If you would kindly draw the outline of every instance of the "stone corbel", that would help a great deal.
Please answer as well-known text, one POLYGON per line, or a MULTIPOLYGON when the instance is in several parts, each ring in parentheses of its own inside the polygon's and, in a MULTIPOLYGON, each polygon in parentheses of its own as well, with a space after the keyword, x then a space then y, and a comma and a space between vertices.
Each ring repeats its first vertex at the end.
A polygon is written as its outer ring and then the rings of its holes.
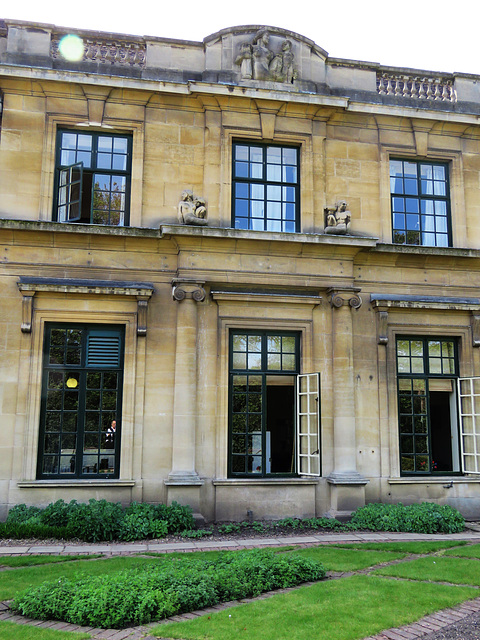
POLYGON ((140 295, 137 299, 137 336, 146 336, 147 330, 147 315, 148 301, 148 297, 140 297, 140 295))
POLYGON ((358 288, 344 289, 334 289, 332 288, 327 291, 329 302, 332 308, 340 309, 343 306, 349 306, 353 309, 359 309, 363 304, 362 298, 357 294, 362 290, 358 288))
POLYGON ((388 310, 377 309, 377 344, 388 345, 388 310))
POLYGON ((24 333, 31 333, 32 328, 33 314, 33 299, 35 295, 35 291, 22 291, 22 314, 21 331, 24 333))
POLYGON ((186 279, 174 279, 172 282, 172 296, 174 301, 181 302, 186 299, 191 299, 197 302, 201 302, 205 300, 206 296, 206 292, 202 285, 206 284, 202 281, 194 281, 186 279))
POLYGON ((471 312, 471 319, 472 339, 472 343, 474 348, 480 347, 480 315, 476 314, 475 312, 471 312))

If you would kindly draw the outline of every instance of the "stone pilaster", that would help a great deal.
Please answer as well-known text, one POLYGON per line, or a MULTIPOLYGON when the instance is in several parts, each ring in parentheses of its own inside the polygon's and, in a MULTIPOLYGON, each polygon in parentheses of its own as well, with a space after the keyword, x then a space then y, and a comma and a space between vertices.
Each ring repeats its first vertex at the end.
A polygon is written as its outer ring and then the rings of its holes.
POLYGON ((204 301, 206 294, 201 282, 183 279, 172 280, 172 298, 178 303, 177 316, 175 368, 173 437, 172 444, 172 468, 167 481, 169 503, 173 500, 190 504, 195 512, 199 512, 200 506, 199 488, 203 483, 196 472, 195 463, 196 402, 197 394, 197 302, 204 301), (188 486, 194 490, 188 491, 188 486))
POLYGON ((353 346, 353 321, 352 314, 362 306, 362 299, 358 294, 360 289, 332 289, 328 291, 333 316, 332 321, 333 397, 334 453, 334 471, 326 478, 331 487, 331 495, 330 514, 338 517, 348 514, 365 503, 365 485, 368 481, 356 470, 356 433, 353 346))

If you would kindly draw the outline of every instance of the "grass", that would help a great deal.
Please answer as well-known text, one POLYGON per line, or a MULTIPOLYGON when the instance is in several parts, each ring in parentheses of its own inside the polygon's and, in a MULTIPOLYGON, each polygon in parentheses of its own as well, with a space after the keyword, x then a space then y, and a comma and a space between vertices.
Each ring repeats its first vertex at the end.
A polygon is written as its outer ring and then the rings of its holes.
MULTIPOLYGON (((387 551, 397 552, 409 554, 426 554, 456 547, 467 545, 467 541, 401 541, 399 542, 377 543, 336 544, 332 546, 336 547, 352 549, 387 551)), ((462 555, 459 552, 452 555, 462 555)))
POLYGON ((89 634, 81 633, 65 632, 24 625, 20 625, 6 621, 0 621, 0 640, 82 640, 87 640, 91 637, 89 634))
MULTIPOLYGON (((190 621, 163 624, 150 631, 151 635, 188 640, 230 640, 233 636, 245 640, 327 640, 359 640, 389 628, 411 623, 428 614, 479 596, 480 592, 475 586, 480 586, 480 544, 467 546, 462 541, 405 542, 318 546, 300 549, 289 547, 279 549, 278 554, 291 552, 320 561, 329 571, 356 571, 415 554, 430 554, 426 557, 408 558, 399 564, 374 568, 369 575, 357 575, 304 587, 200 617, 190 621), (387 577, 400 577, 408 580, 392 580, 387 577)), ((24 589, 62 576, 111 574, 127 569, 167 562, 174 558, 183 558, 186 563, 192 555, 183 553, 159 554, 151 553, 134 556, 107 558, 101 557, 90 563, 92 556, 32 556, 0 559, 16 570, 0 572, 0 600, 10 599, 24 589)), ((5 623, 0 623, 0 640, 80 640, 89 636, 5 623)), ((195 556, 214 558, 222 555, 225 551, 195 552, 195 556)))
POLYGON ((480 544, 474 544, 461 549, 456 549, 444 552, 446 556, 453 556, 475 558, 480 559, 480 544))
POLYGON ((465 558, 435 557, 418 558, 409 562, 393 566, 380 568, 374 571, 375 575, 391 576, 404 578, 420 581, 428 580, 436 582, 447 582, 455 584, 466 584, 480 586, 480 561, 465 558))
POLYGON ((37 586, 43 582, 49 580, 57 579, 61 577, 72 577, 77 574, 92 575, 103 575, 107 573, 114 573, 126 569, 133 568, 155 563, 159 561, 154 559, 137 557, 117 557, 115 558, 101 559, 91 562, 87 559, 63 563, 49 564, 38 567, 31 567, 19 568, 14 571, 8 571, 0 572, 0 600, 12 599, 17 593, 31 587, 37 586))
POLYGON ((339 640, 357 640, 389 628, 409 623, 437 610, 458 604, 477 595, 478 590, 468 587, 459 587, 394 581, 366 576, 354 576, 349 578, 316 584, 249 604, 227 609, 216 614, 202 616, 191 621, 164 624, 149 631, 151 635, 189 640, 230 640, 235 637, 244 640, 339 640))
POLYGON ((0 566, 5 566, 14 568, 19 567, 24 567, 48 564, 63 563, 72 561, 97 559, 104 556, 101 554, 94 554, 90 555, 54 556, 36 555, 5 557, 0 557, 0 566))
POLYGON ((335 547, 318 545, 320 546, 299 549, 294 551, 295 555, 307 557, 321 562, 328 571, 353 571, 367 568, 379 564, 383 562, 387 562, 405 557, 407 553, 395 553, 388 551, 364 551, 361 549, 346 549, 335 547))

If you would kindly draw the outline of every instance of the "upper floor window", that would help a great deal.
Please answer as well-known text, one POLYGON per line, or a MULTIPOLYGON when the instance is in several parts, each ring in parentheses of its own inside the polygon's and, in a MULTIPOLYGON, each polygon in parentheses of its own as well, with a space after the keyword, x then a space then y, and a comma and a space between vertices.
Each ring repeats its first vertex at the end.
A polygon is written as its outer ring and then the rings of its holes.
POLYGON ((444 247, 451 246, 451 233, 448 176, 448 168, 446 164, 418 161, 395 159, 390 159, 390 180, 393 238, 393 243, 415 245, 444 247))
POLYGON ((299 232, 299 148, 235 142, 233 146, 233 199, 232 226, 238 229, 260 230, 278 232, 299 232))
POLYGON ((78 222, 83 223, 121 226, 129 224, 129 209, 131 162, 131 136, 101 133, 88 133, 73 131, 60 131, 57 144, 54 209, 54 219, 60 222, 78 222))

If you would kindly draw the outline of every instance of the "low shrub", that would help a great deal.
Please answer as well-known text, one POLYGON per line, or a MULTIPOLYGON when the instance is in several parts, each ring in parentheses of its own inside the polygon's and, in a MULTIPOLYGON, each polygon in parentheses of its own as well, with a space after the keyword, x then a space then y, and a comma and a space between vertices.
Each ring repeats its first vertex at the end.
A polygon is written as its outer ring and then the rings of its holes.
POLYGON ((195 521, 193 517, 193 512, 190 506, 184 506, 174 501, 169 506, 162 504, 154 507, 156 511, 158 520, 159 519, 167 521, 168 533, 175 534, 185 530, 194 529, 195 527, 195 521))
POLYGON ((168 532, 168 525, 167 520, 157 519, 157 510, 153 505, 134 502, 126 508, 120 525, 119 536, 121 540, 129 541, 153 537, 165 537, 168 532))
POLYGON ((179 613, 186 612, 234 599, 256 596, 265 591, 293 586, 306 581, 320 580, 326 575, 322 564, 307 558, 293 555, 276 555, 272 550, 254 550, 224 554, 220 558, 207 559, 191 555, 147 566, 141 569, 128 570, 111 575, 80 577, 47 582, 16 597, 12 606, 16 612, 38 619, 57 619, 77 624, 105 628, 118 628, 143 624, 179 613))
POLYGON ((390 504, 372 503, 358 509, 352 516, 351 525, 359 529, 369 529, 375 531, 392 531, 422 533, 456 533, 464 530, 465 524, 463 516, 455 509, 448 505, 438 505, 434 503, 425 502, 420 504, 404 505, 400 503, 394 505, 390 504))
POLYGON ((177 533, 194 528, 195 524, 191 508, 174 502, 170 506, 133 503, 124 509, 120 503, 92 499, 87 503, 78 503, 74 500, 67 503, 61 499, 43 508, 22 504, 11 508, 7 518, 6 527, 0 528, 0 537, 23 538, 35 537, 42 538, 76 538, 89 542, 107 541, 116 539, 128 541, 149 538, 163 538, 169 533, 177 533))

